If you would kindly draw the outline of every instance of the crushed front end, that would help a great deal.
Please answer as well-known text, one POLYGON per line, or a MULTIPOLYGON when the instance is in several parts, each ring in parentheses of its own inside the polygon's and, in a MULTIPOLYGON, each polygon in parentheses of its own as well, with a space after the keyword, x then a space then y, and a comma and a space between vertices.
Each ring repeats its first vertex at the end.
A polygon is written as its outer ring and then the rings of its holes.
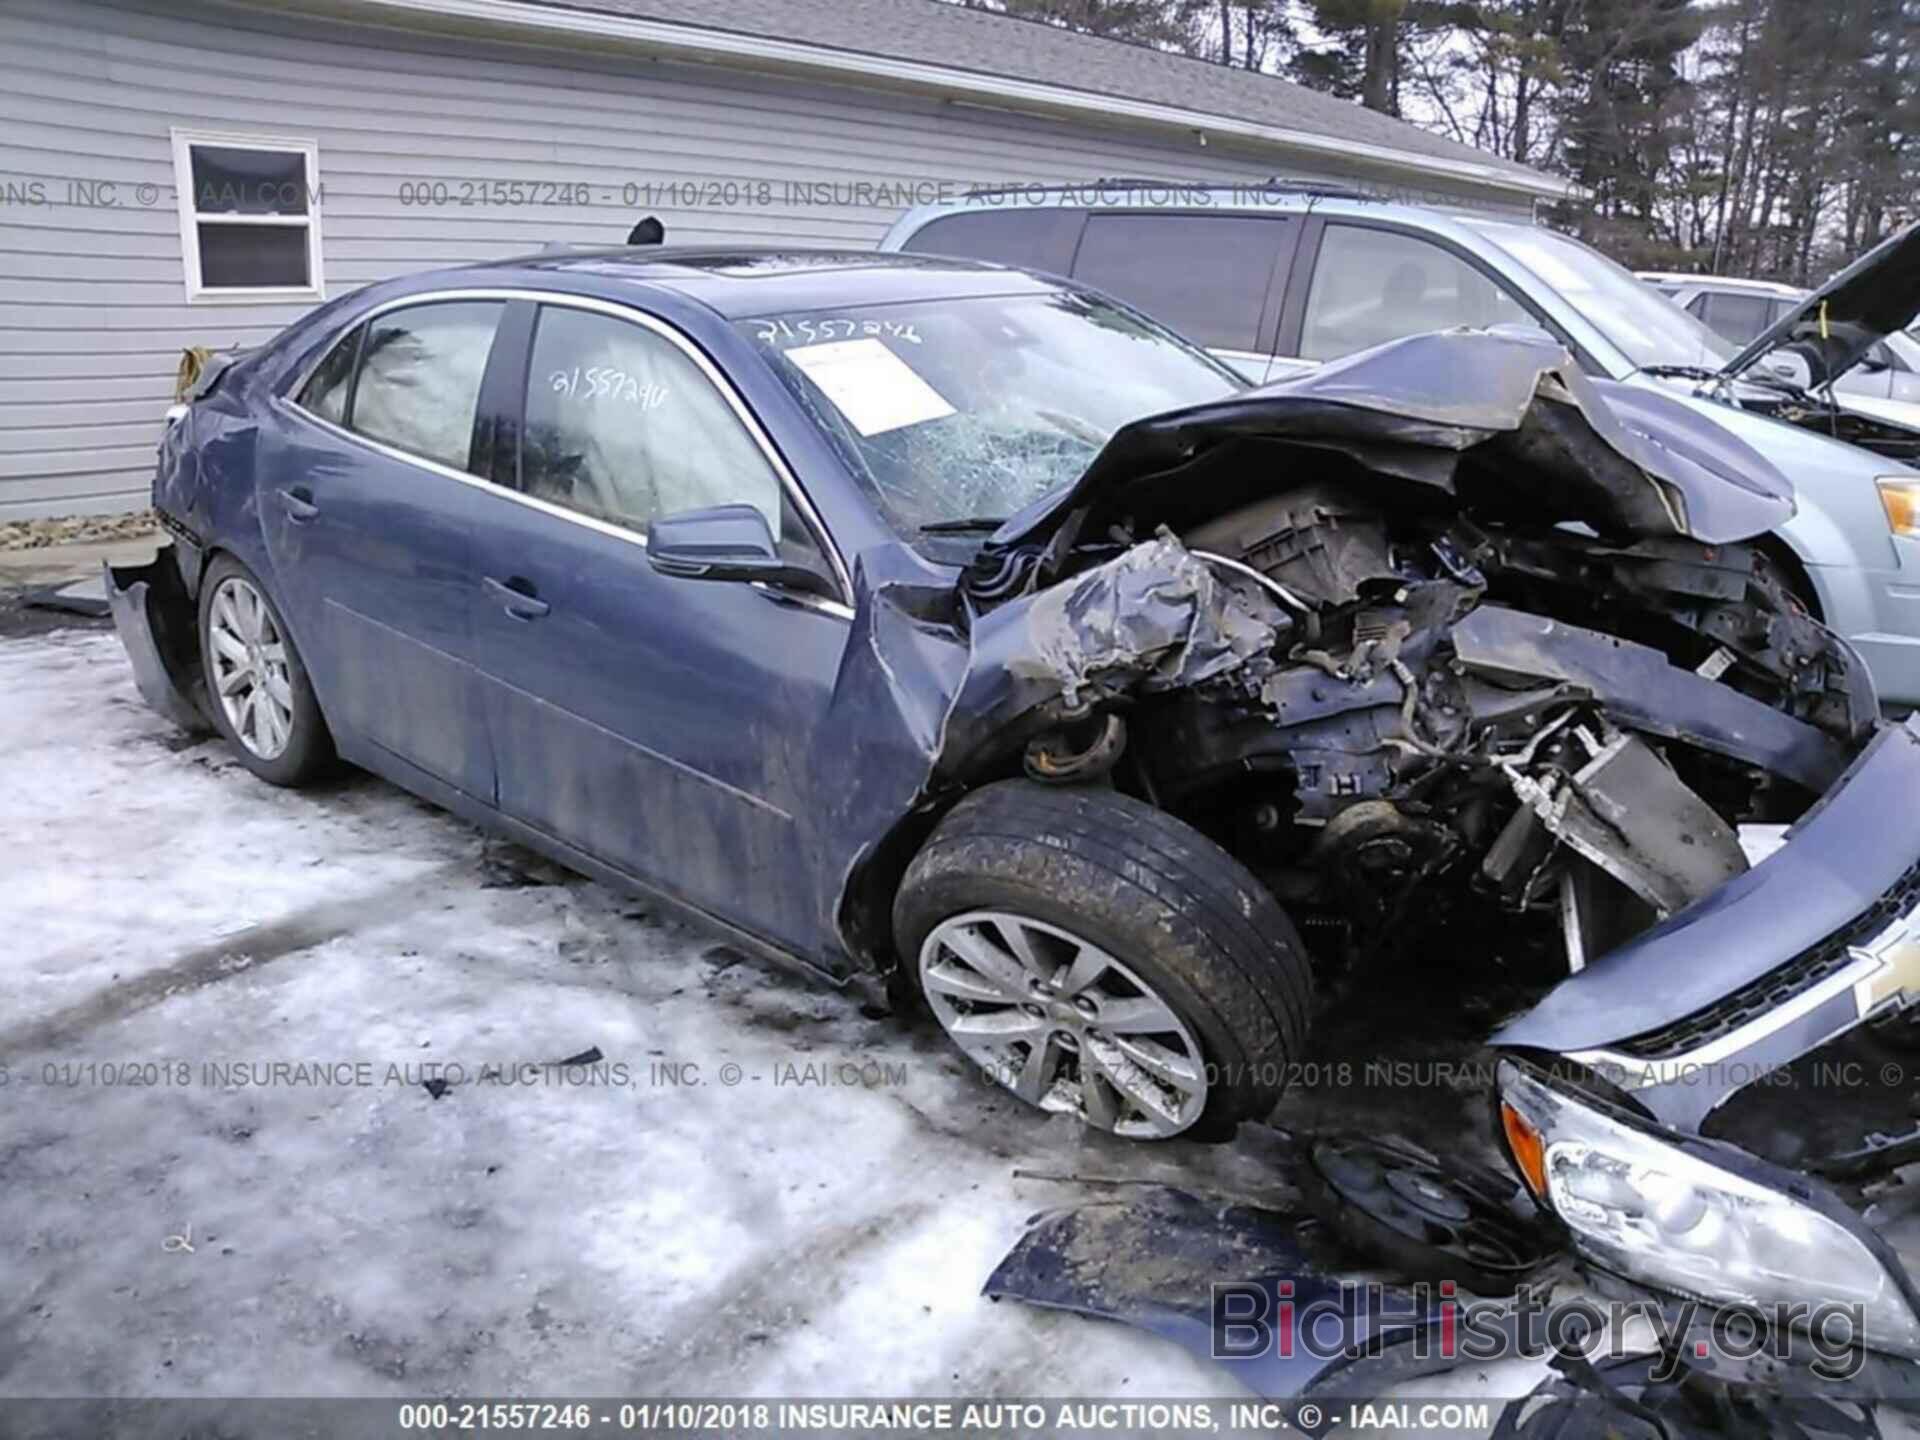
POLYGON ((1920 1313, 1913 1281, 1873 1225, 1875 1182, 1920 1155, 1920 1071, 1887 1067, 1870 1106, 1805 1096, 1806 1124, 1782 1125, 1759 1082, 1836 1045, 1913 1046, 1920 1018, 1920 726, 1884 727, 1865 666, 1799 602, 1769 533, 1792 514, 1791 489, 1762 457, 1658 395, 1599 395, 1542 336, 1467 333, 1417 337, 1219 404, 1143 421, 1115 436, 1079 484, 1006 523, 965 578, 974 660, 946 727, 942 770, 959 779, 1013 763, 1047 783, 1110 783, 1188 821, 1254 870, 1298 921, 1333 989, 1363 994, 1384 965, 1446 970, 1463 996, 1518 980, 1545 998, 1501 1031, 1502 1135, 1536 1200, 1595 1279, 1715 1307, 1841 1300, 1858 1308, 1857 1351, 1876 1368, 1874 1396, 1914 1396, 1920 1313))
POLYGON ((1190 823, 1249 866, 1292 913, 1332 975, 1412 949, 1470 974, 1494 952, 1506 968, 1574 972, 1745 874, 1754 837, 1795 821, 1843 774, 1878 722, 1877 698, 1860 658, 1807 613, 1774 560, 1765 534, 1792 514, 1791 489, 1763 458, 1658 394, 1600 398, 1561 348, 1532 333, 1461 332, 1402 340, 1292 382, 1130 425, 1111 440, 1080 482, 1009 522, 979 553, 962 586, 972 617, 973 664, 948 723, 941 771, 966 780, 1021 756, 1032 779, 1106 780, 1190 823))

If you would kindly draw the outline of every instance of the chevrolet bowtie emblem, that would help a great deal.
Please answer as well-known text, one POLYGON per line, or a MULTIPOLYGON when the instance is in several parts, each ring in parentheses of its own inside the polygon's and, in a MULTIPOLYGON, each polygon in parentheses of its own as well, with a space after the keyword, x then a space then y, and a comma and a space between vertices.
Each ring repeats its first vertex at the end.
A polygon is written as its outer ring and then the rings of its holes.
POLYGON ((1916 916, 1909 916, 1867 953, 1881 962, 1879 969, 1855 983, 1855 991, 1860 1013, 1864 1017, 1891 1001, 1907 1005, 1920 1005, 1920 930, 1916 916))

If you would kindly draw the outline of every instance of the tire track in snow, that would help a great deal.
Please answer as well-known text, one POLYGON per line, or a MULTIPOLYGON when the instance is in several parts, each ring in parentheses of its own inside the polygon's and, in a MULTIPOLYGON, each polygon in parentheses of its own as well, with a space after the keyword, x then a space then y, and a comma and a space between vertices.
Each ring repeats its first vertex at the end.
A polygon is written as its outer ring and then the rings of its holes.
POLYGON ((47 1048, 158 1004, 175 995, 194 991, 234 976, 255 973, 268 964, 400 917, 418 903, 422 894, 443 881, 471 871, 471 860, 446 863, 370 892, 311 905, 282 918, 195 948, 169 963, 113 985, 52 1015, 0 1032, 0 1056, 11 1056, 47 1048))

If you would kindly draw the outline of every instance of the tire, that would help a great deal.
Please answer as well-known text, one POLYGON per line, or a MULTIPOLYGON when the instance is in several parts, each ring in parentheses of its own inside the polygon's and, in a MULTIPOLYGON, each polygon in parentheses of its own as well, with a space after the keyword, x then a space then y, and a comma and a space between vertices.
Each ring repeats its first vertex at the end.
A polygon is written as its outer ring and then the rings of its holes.
POLYGON ((909 866, 895 900, 892 919, 903 971, 949 1037, 994 1078, 1032 1103, 1130 1138, 1225 1139, 1241 1120, 1268 1115, 1285 1088, 1288 1067, 1302 1052, 1312 1004, 1312 974, 1296 929, 1272 896, 1245 867, 1191 827, 1146 804, 1103 788, 1045 786, 1013 779, 981 788, 953 807, 909 866), (1164 1089, 1160 1102, 1140 1106, 1110 1078, 1128 1077, 1136 1093, 1164 1089), (1168 1058, 1203 1081, 1199 1096, 1172 1081, 1168 1058), (1162 1084, 1142 1087, 1137 1063, 1143 1051, 1160 1070, 1162 1084), (1164 1030, 1142 1031, 1155 1012, 1138 1002, 1157 1002, 1176 1024, 1164 1030), (1109 967, 1081 991, 1085 973, 1104 963, 1109 967), (1032 997, 1021 1004, 1012 995, 1024 983, 1032 997))
POLYGON ((221 555, 210 564, 202 580, 199 609, 199 640, 209 709, 214 724, 247 768, 264 780, 280 786, 300 787, 324 776, 335 764, 333 745, 302 660, 281 615, 259 580, 231 555, 221 555), (263 687, 254 679, 263 673, 271 677, 263 687))

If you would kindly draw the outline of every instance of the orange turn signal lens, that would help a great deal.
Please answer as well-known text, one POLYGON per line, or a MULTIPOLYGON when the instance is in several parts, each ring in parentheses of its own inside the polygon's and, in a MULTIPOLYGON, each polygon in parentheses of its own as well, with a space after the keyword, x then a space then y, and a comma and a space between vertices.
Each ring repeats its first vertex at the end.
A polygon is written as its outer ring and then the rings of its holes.
POLYGON ((1880 478, 1877 483, 1882 502, 1890 527, 1894 534, 1920 539, 1920 478, 1890 476, 1880 478))
POLYGON ((1547 1195, 1544 1141, 1538 1130, 1509 1103, 1503 1101, 1500 1107, 1503 1130, 1508 1144, 1519 1169, 1536 1198, 1544 1200, 1547 1195))

